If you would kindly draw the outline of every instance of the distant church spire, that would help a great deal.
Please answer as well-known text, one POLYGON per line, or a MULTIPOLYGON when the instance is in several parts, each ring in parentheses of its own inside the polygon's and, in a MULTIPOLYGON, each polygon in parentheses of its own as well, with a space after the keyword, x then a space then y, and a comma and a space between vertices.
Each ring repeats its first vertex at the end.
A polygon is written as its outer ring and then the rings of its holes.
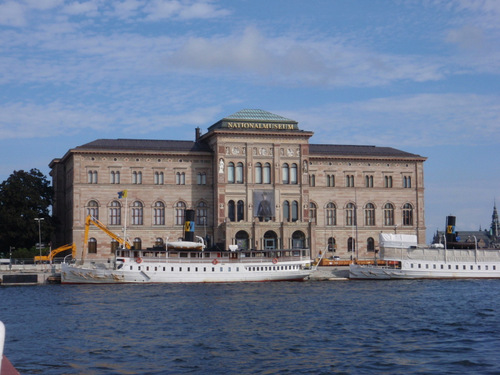
POLYGON ((496 200, 494 203, 494 207, 492 217, 492 221, 490 231, 491 236, 495 238, 496 238, 499 236, 499 232, 500 226, 498 214, 496 206, 496 200))

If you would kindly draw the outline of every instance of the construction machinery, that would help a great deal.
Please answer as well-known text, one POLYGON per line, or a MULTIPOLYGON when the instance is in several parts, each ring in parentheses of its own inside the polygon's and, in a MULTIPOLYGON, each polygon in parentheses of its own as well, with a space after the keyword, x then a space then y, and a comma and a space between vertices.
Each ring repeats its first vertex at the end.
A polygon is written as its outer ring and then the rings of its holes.
POLYGON ((71 249, 73 258, 76 256, 76 248, 75 244, 66 244, 51 251, 48 255, 36 256, 34 258, 34 262, 37 263, 48 262, 52 263, 53 260, 56 255, 60 253, 71 249))
MULTIPOLYGON (((127 240, 120 237, 116 235, 112 232, 102 223, 96 218, 89 214, 86 218, 85 222, 84 243, 83 242, 84 248, 88 246, 89 228, 91 224, 95 226, 104 232, 110 237, 119 243, 123 247, 128 248, 126 249, 131 249, 131 245, 127 240)), ((75 258, 75 256, 72 257, 75 258)))

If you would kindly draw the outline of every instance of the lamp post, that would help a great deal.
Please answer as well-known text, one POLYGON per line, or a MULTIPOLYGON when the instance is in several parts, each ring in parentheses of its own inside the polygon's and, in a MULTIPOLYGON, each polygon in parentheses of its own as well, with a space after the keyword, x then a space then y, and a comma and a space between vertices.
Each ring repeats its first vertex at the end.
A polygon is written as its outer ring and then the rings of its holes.
POLYGON ((34 220, 38 222, 39 236, 39 240, 38 244, 39 246, 39 250, 40 260, 42 259, 41 256, 42 256, 41 251, 41 228, 40 223, 45 219, 43 218, 35 218, 34 220))
POLYGON ((14 248, 16 247, 9 246, 9 270, 13 269, 12 268, 12 250, 16 249, 14 248))

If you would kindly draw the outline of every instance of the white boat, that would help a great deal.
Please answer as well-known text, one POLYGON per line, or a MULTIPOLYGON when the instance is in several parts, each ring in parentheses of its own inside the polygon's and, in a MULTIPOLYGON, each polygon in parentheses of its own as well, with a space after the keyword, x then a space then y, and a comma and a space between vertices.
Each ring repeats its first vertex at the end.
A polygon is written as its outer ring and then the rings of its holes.
POLYGON ((416 235, 390 234, 381 233, 379 237, 381 265, 367 265, 351 264, 349 270, 349 279, 422 279, 426 278, 445 279, 470 278, 500 278, 500 249, 477 249, 477 243, 473 244, 472 248, 459 248, 451 249, 441 243, 429 246, 418 246, 416 235))
POLYGON ((166 249, 158 248, 141 250, 129 249, 119 249, 116 253, 115 260, 111 263, 87 262, 83 264, 66 262, 61 265, 61 284, 88 284, 143 283, 194 283, 229 282, 284 281, 300 281, 309 277, 312 271, 309 249, 273 250, 206 251, 204 245, 197 242, 181 241, 179 243, 167 243, 166 249))

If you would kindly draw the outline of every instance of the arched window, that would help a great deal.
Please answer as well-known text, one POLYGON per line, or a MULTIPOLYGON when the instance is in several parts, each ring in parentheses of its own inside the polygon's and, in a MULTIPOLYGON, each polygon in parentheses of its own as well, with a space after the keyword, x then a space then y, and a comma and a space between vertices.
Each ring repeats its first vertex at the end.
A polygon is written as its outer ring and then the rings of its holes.
POLYGON ((335 187, 335 175, 327 175, 327 186, 330 187, 335 187))
POLYGON ((411 204, 407 203, 403 206, 403 225, 406 226, 412 226, 413 224, 413 208, 411 204))
POLYGON ((355 250, 355 239, 351 237, 349 237, 348 240, 348 245, 347 243, 348 247, 347 245, 348 249, 348 252, 354 252, 355 250))
POLYGON ((97 219, 99 219, 99 207, 98 203, 94 200, 92 200, 88 202, 87 207, 87 216, 90 215, 94 218, 97 219))
POLYGON ((245 250, 249 249, 249 236, 247 232, 242 230, 240 231, 238 231, 235 236, 235 240, 239 250, 245 250))
POLYGON ((333 226, 337 225, 337 220, 336 207, 334 203, 331 202, 327 204, 326 209, 326 225, 329 226, 333 226))
POLYGON ((336 252, 336 241, 334 237, 330 237, 328 240, 328 251, 332 252, 336 252))
POLYGON ((132 183, 135 184, 142 184, 142 172, 138 171, 134 171, 132 174, 132 183))
POLYGON ((164 247, 164 242, 162 238, 158 237, 155 239, 154 246, 155 247, 164 247))
POLYGON ((120 172, 118 171, 111 171, 110 174, 110 183, 113 184, 120 184, 120 172))
POLYGON ((243 201, 241 200, 239 200, 237 204, 237 221, 241 221, 244 220, 244 211, 245 205, 243 201))
POLYGON ((137 238, 134 238, 133 244, 133 248, 136 250, 141 250, 142 248, 142 240, 140 238, 136 237, 137 238))
POLYGON ((290 182, 289 169, 289 165, 286 163, 284 163, 282 167, 282 180, 283 184, 289 184, 290 182))
POLYGON ((236 183, 242 184, 244 181, 244 174, 243 163, 239 162, 236 166, 236 183))
POLYGON ((205 172, 201 172, 197 174, 197 184, 200 185, 206 185, 206 174, 205 172))
POLYGON ((365 226, 374 226, 375 224, 375 207, 372 203, 368 203, 365 207, 365 226))
POLYGON ((177 172, 176 175, 176 184, 179 185, 185 185, 185 172, 177 172))
POLYGON ((121 204, 117 201, 112 201, 109 208, 109 224, 112 225, 121 225, 121 204))
POLYGON ((295 163, 291 165, 290 174, 290 183, 293 184, 297 184, 298 182, 298 170, 297 163, 296 165, 295 163))
POLYGON ((345 215, 346 213, 346 226, 354 226, 356 225, 355 212, 355 205, 352 203, 348 203, 346 206, 345 215))
POLYGON ((392 176, 385 176, 384 180, 385 182, 385 187, 388 188, 392 188, 393 184, 392 180, 392 176))
POLYGON ((264 244, 264 250, 273 250, 277 248, 278 244, 278 239, 277 235, 274 231, 270 230, 265 233, 263 238, 264 244))
POLYGON ((232 200, 231 199, 228 203, 228 217, 229 221, 235 222, 235 202, 232 200))
POLYGON ((394 206, 390 203, 388 203, 384 205, 384 225, 387 226, 393 226, 394 224, 394 206))
POLYGON ((370 252, 374 252, 375 250, 375 242, 373 238, 371 237, 370 236, 367 240, 367 251, 370 252))
POLYGON ((295 231, 292 235, 292 249, 302 249, 306 247, 305 235, 304 234, 302 231, 295 231))
POLYGON ((309 218, 310 222, 315 223, 316 223, 317 219, 317 208, 315 203, 311 202, 309 204, 309 218))
POLYGON ((369 188, 373 188, 373 176, 371 175, 366 175, 365 178, 365 187, 369 188))
POLYGON ((98 180, 98 172, 94 170, 89 170, 87 174, 88 176, 88 183, 91 184, 97 184, 98 180))
POLYGON ((228 183, 235 183, 235 167, 233 162, 229 162, 228 165, 227 169, 228 177, 228 183))
POLYGON ((299 217, 299 206, 297 201, 293 201, 292 203, 292 207, 291 218, 292 222, 294 222, 298 221, 299 217))
POLYGON ((263 183, 266 184, 270 184, 271 182, 271 167, 270 163, 265 163, 263 170, 263 183))
POLYGON ((97 252, 97 240, 94 238, 90 238, 88 241, 88 253, 91 254, 96 254, 97 252))
POLYGON ((311 187, 315 187, 315 174, 309 174, 309 184, 311 187))
POLYGON ((175 207, 175 224, 178 225, 184 225, 184 219, 186 207, 186 204, 183 202, 177 202, 176 206, 175 207))
POLYGON ((139 201, 134 201, 132 205, 132 225, 143 225, 143 204, 139 201))
POLYGON ((409 176, 405 176, 404 179, 404 188, 411 188, 411 177, 409 176))
POLYGON ((260 163, 256 163, 255 166, 255 183, 258 184, 262 184, 262 164, 260 163))
POLYGON ((157 185, 163 185, 164 183, 164 173, 162 172, 155 172, 154 177, 154 183, 157 185))
POLYGON ((165 225, 165 206, 163 202, 159 201, 155 202, 153 211, 154 215, 153 224, 156 225, 165 225))
POLYGON ((196 216, 198 226, 199 225, 206 226, 208 223, 207 218, 208 220, 208 207, 206 203, 202 201, 198 204, 196 211, 196 216))
POLYGON ((346 187, 352 187, 356 186, 354 184, 354 175, 346 175, 346 187))
POLYGON ((289 201, 285 200, 283 203, 283 221, 285 222, 289 222, 290 220, 290 206, 289 201))
POLYGON ((117 241, 114 239, 112 239, 110 243, 110 252, 113 254, 115 254, 116 250, 118 249, 119 245, 118 241, 117 241))

